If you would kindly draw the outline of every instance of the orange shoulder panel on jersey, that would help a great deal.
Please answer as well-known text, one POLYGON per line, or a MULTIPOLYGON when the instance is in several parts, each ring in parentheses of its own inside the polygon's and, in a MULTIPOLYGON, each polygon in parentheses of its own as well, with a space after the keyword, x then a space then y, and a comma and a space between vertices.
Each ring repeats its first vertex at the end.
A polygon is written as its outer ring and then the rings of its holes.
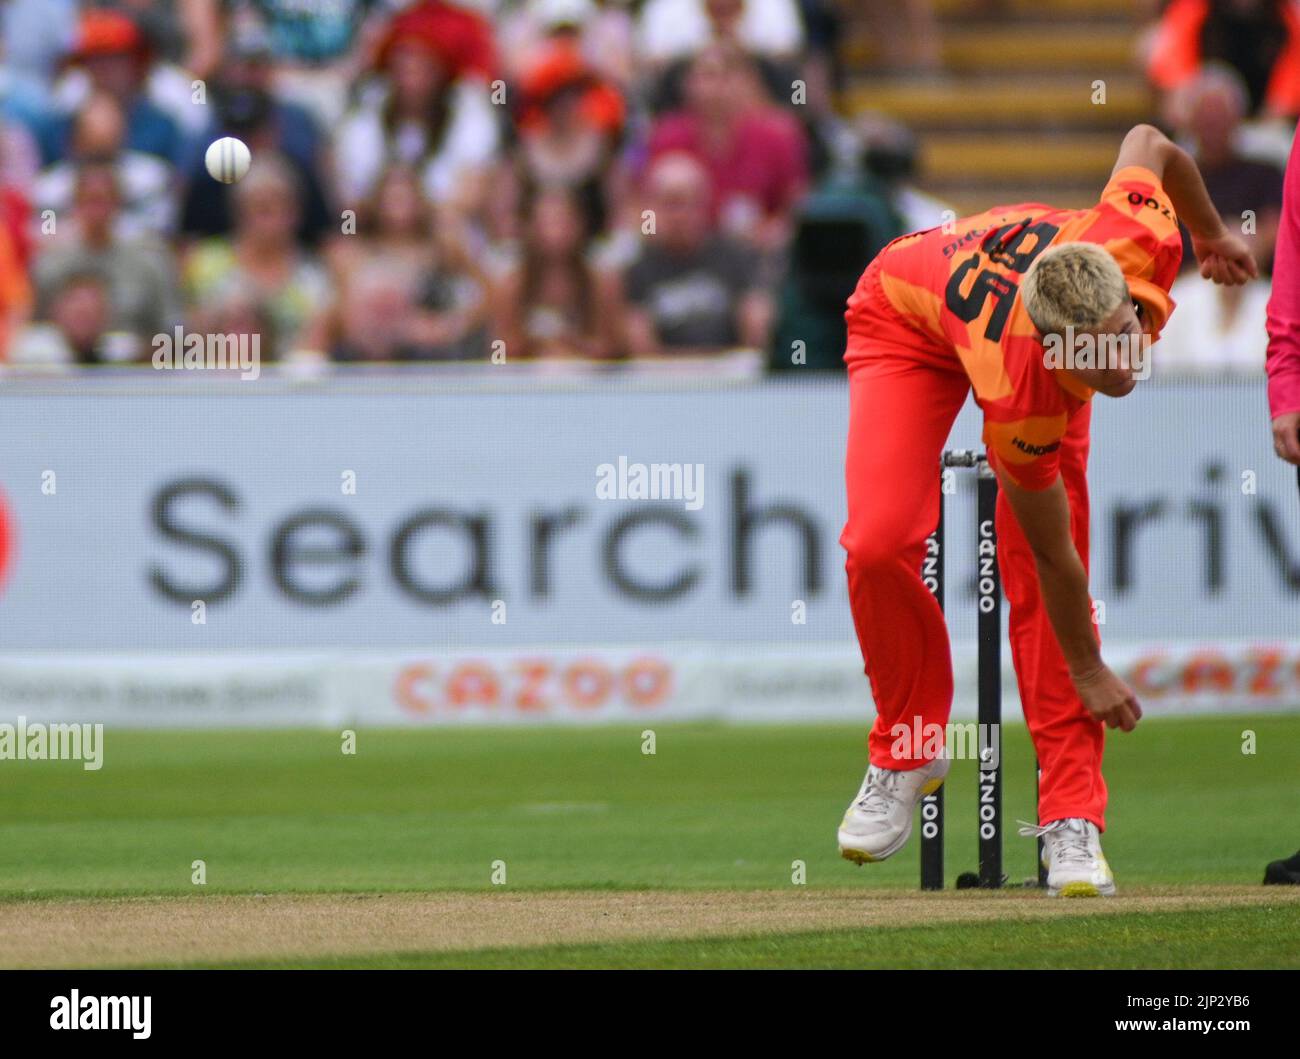
POLYGON ((1101 244, 1115 257, 1126 277, 1131 295, 1142 305, 1154 339, 1159 333, 1175 307, 1169 292, 1181 265, 1182 243, 1177 217, 1168 196, 1156 175, 1145 167, 1129 166, 1114 173, 1095 208, 1080 213, 1076 221, 1063 227, 1059 239, 1063 241, 1081 240, 1101 244))

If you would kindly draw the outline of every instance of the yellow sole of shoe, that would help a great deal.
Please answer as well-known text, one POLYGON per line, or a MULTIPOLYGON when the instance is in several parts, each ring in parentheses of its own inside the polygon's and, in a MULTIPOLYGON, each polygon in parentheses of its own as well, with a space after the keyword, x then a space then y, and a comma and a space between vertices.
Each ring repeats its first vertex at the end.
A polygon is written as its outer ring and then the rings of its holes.
POLYGON ((1093 884, 1086 882, 1074 882, 1065 885, 1060 890, 1058 896, 1066 898, 1101 897, 1099 889, 1093 884))
MULTIPOLYGON (((875 863, 876 859, 859 850, 841 848, 841 857, 859 866, 868 863, 875 863)), ((938 790, 943 784, 946 777, 929 780, 922 788, 922 796, 928 796, 938 790)))

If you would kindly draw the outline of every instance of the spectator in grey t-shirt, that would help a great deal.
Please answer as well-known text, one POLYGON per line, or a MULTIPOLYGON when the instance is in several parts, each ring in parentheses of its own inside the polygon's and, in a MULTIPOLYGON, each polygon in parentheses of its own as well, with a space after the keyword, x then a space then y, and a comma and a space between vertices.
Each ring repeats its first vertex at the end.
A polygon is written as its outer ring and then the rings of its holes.
POLYGON ((645 181, 654 215, 654 232, 644 237, 641 255, 628 269, 626 283, 628 303, 627 346, 633 356, 717 354, 735 348, 767 348, 774 309, 769 296, 759 285, 756 255, 743 245, 711 231, 709 216, 710 190, 708 173, 698 161, 684 153, 666 153, 654 162, 645 181))
POLYGON ((150 237, 124 237, 117 232, 122 205, 117 173, 111 162, 85 163, 77 172, 71 216, 60 220, 59 234, 39 245, 33 272, 41 313, 46 312, 54 295, 62 290, 69 276, 91 273, 99 275, 107 290, 111 312, 111 330, 133 336, 137 355, 143 355, 154 335, 168 330, 181 321, 182 311, 175 259, 167 245, 150 237))

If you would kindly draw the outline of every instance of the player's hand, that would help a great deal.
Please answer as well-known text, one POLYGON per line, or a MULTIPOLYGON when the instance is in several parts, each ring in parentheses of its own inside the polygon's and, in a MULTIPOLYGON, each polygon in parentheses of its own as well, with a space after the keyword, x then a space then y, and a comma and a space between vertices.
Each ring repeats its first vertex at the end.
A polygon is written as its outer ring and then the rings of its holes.
POLYGON ((1102 665, 1099 669, 1083 677, 1075 676, 1073 682, 1084 706, 1095 719, 1104 723, 1109 727, 1132 732, 1143 713, 1133 690, 1106 666, 1102 665))
POLYGON ((1226 230, 1223 234, 1214 238, 1203 239, 1193 236, 1192 241, 1195 254, 1200 266, 1200 276, 1221 285, 1241 285, 1254 278, 1258 278, 1258 267, 1251 251, 1243 239, 1226 230))
POLYGON ((1293 412, 1278 416, 1272 420, 1273 440, 1276 453, 1282 459, 1300 467, 1300 412, 1293 412))

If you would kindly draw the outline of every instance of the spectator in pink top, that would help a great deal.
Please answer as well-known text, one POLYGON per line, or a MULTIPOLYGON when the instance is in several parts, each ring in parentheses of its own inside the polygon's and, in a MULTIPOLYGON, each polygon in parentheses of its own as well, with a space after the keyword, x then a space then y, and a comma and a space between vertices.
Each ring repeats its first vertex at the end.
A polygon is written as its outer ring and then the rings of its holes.
POLYGON ((684 107, 663 116, 652 129, 649 142, 649 160, 670 152, 685 152, 697 158, 710 173, 713 189, 712 217, 723 232, 769 250, 782 244, 789 235, 790 213, 805 188, 808 176, 806 136, 795 118, 774 105, 766 96, 753 61, 733 44, 719 43, 706 48, 694 59, 686 81, 684 107))
POLYGON ((1298 138, 1293 144, 1285 178, 1282 215, 1275 254, 1272 294, 1268 306, 1267 324, 1269 339, 1266 367, 1268 375, 1268 391, 1275 449, 1279 457, 1300 467, 1300 152, 1297 148, 1298 138))

